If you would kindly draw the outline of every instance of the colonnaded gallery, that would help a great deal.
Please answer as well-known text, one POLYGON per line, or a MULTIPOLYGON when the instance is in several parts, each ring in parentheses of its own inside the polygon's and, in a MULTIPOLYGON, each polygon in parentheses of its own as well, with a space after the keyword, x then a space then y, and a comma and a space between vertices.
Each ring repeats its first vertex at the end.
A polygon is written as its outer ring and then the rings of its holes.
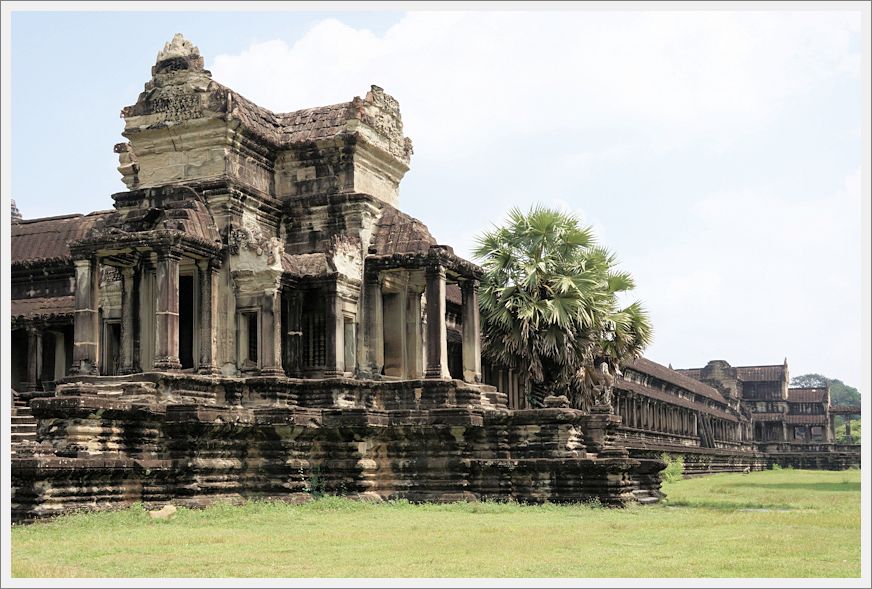
POLYGON ((108 508, 132 503, 198 505, 245 498, 306 499, 314 488, 368 499, 570 501, 598 500, 611 505, 659 500, 661 453, 683 454, 690 473, 769 468, 772 464, 841 469, 859 463, 859 446, 834 444, 834 417, 860 414, 860 407, 831 406, 827 389, 789 389, 788 363, 740 368, 718 360, 698 369, 674 370, 642 357, 624 368, 611 390, 612 403, 584 412, 560 405, 529 409, 511 371, 481 365, 477 289, 482 270, 435 240, 424 224, 398 210, 399 185, 410 164, 412 142, 405 137, 397 101, 378 87, 348 102, 287 113, 271 113, 211 79, 197 48, 179 34, 161 50, 144 90, 123 112, 126 141, 115 146, 126 191, 112 195, 113 209, 88 214, 24 220, 12 210, 12 519, 27 520, 76 508, 108 508))

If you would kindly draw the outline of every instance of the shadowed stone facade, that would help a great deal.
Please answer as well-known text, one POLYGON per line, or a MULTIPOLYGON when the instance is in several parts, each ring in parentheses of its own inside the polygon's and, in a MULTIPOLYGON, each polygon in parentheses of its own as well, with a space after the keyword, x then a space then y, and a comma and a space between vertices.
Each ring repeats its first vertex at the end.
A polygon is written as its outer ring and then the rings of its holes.
POLYGON ((408 169, 413 146, 404 133, 397 101, 377 87, 346 103, 286 113, 271 113, 211 79, 197 48, 178 34, 159 54, 143 93, 122 111, 127 141, 115 146, 126 191, 114 194, 112 210, 48 219, 16 220, 13 231, 13 344, 13 381, 19 405, 28 404, 37 426, 32 440, 17 445, 12 463, 14 519, 25 520, 78 508, 109 508, 134 502, 203 505, 215 500, 261 497, 302 500, 316 489, 365 498, 441 501, 488 498, 538 502, 599 500, 610 505, 658 500, 660 459, 632 457, 614 437, 621 419, 602 406, 585 413, 561 406, 538 410, 509 409, 506 395, 482 381, 477 291, 481 270, 436 241, 423 224, 398 210, 399 183, 408 169))

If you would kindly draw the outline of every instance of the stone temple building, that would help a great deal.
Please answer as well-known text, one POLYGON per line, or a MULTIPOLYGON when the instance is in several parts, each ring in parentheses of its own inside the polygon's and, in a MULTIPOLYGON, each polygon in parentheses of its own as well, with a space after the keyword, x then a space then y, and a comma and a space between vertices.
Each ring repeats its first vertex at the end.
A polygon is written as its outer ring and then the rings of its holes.
POLYGON ((178 34, 159 54, 143 93, 123 111, 125 141, 114 146, 126 191, 112 195, 112 209, 86 214, 24 220, 12 209, 12 357, 13 417, 12 518, 24 520, 74 509, 173 502, 188 505, 252 497, 297 500, 310 496, 313 488, 371 499, 447 500, 490 498, 529 501, 583 501, 595 498, 610 505, 658 500, 662 452, 685 454, 691 472, 763 468, 775 462, 837 469, 859 461, 859 451, 832 444, 831 415, 860 408, 831 408, 826 390, 787 390, 787 367, 733 368, 721 361, 697 370, 675 371, 641 357, 615 382, 611 404, 583 412, 565 407, 528 408, 510 372, 481 364, 477 291, 481 269, 436 241, 424 224, 399 210, 399 185, 410 164, 413 144, 404 135, 398 102, 375 85, 364 97, 329 106, 275 114, 213 80, 197 48, 178 34))
POLYGON ((803 468, 841 469, 860 464, 860 448, 858 444, 836 444, 834 437, 836 416, 860 416, 860 407, 832 405, 828 388, 791 388, 787 360, 778 365, 734 367, 722 360, 711 361, 704 368, 675 370, 644 358, 640 358, 624 368, 622 377, 617 379, 612 400, 614 411, 622 420, 616 431, 616 437, 622 440, 632 456, 653 456, 664 452, 683 455, 687 473, 697 473, 763 467, 773 464, 803 468))
POLYGON ((272 113, 212 79, 197 48, 179 34, 160 51, 149 80, 134 104, 123 109, 125 142, 115 146, 126 191, 114 194, 111 210, 45 219, 14 219, 12 243, 13 384, 22 434, 30 439, 16 445, 13 461, 13 518, 27 519, 75 508, 173 501, 190 505, 247 497, 301 498, 317 484, 329 491, 374 499, 451 500, 488 497, 535 501, 581 501, 595 498, 609 504, 658 500, 660 459, 632 458, 609 434, 619 421, 605 405, 587 414, 566 407, 511 411, 505 394, 482 382, 477 289, 482 270, 437 242, 422 223, 398 210, 400 182, 409 168, 413 145, 404 135, 398 102, 375 85, 364 97, 338 104, 286 113, 272 113))

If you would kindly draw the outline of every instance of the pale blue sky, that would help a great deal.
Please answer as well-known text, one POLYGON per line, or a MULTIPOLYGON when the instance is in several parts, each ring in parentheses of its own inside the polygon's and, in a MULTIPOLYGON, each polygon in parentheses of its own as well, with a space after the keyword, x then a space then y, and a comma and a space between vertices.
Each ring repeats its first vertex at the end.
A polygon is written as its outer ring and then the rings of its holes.
POLYGON ((868 378, 868 360, 862 355, 860 202, 861 132, 861 52, 859 12, 747 13, 735 12, 649 13, 576 11, 515 13, 288 12, 272 13, 14 13, 12 24, 12 194, 25 218, 111 208, 110 193, 123 191, 112 146, 123 139, 119 109, 136 101, 160 47, 179 31, 199 47, 214 78, 269 109, 285 111, 348 100, 377 83, 399 100, 407 132, 416 146, 411 169, 401 185, 401 208, 425 222, 436 238, 468 256, 474 235, 502 219, 507 208, 541 202, 580 212, 638 281, 637 293, 652 314, 656 338, 647 355, 656 361, 689 368, 719 357, 735 365, 780 363, 786 355, 793 375, 817 371, 859 386, 868 378))

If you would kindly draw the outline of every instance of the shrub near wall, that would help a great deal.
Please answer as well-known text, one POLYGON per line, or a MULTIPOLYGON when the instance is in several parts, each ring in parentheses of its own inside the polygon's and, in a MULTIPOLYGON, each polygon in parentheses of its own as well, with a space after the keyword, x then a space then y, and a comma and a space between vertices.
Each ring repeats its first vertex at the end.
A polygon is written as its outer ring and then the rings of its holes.
POLYGON ((684 476, 684 460, 681 455, 671 456, 667 453, 663 453, 661 458, 667 465, 665 469, 661 472, 661 478, 663 482, 670 483, 682 480, 684 476))

